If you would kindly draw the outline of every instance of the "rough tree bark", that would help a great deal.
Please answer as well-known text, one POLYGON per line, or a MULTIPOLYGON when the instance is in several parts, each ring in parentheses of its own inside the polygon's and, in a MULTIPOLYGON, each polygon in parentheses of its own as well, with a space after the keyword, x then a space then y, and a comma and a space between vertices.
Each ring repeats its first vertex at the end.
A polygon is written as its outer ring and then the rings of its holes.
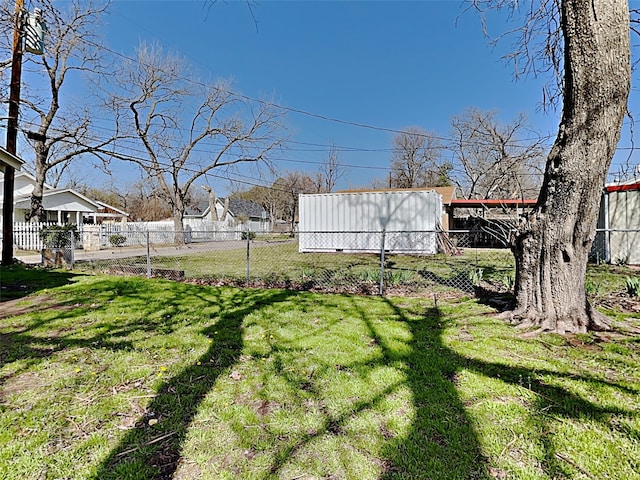
POLYGON ((626 0, 563 0, 561 24, 564 38, 564 105, 558 135, 548 157, 544 179, 536 210, 522 225, 516 237, 513 249, 516 259, 515 308, 510 317, 525 327, 537 327, 541 330, 562 333, 609 329, 609 320, 591 307, 587 299, 584 285, 588 256, 594 236, 602 189, 619 137, 623 119, 627 111, 627 101, 630 88, 630 29, 628 4, 626 0))

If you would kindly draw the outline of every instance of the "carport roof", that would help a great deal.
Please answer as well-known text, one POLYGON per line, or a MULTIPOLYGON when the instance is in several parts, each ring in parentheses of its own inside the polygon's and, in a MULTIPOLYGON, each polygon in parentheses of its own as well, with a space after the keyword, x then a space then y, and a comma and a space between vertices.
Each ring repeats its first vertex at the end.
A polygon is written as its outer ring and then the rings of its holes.
POLYGON ((457 208, 493 208, 516 207, 533 207, 537 204, 537 200, 533 199, 456 199, 451 200, 451 206, 457 208))

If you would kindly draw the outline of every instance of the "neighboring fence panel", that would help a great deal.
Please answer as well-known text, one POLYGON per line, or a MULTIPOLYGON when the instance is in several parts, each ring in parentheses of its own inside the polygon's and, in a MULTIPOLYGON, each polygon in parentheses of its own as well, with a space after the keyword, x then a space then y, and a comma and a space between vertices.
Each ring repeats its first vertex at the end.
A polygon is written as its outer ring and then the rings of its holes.
POLYGON ((15 248, 25 250, 40 250, 44 247, 40 235, 41 229, 47 224, 25 223, 15 223, 13 232, 14 236, 14 244, 15 248))
MULTIPOLYGON (((29 250, 40 251, 44 246, 40 234, 43 228, 57 224, 55 223, 42 223, 16 222, 13 227, 14 243, 14 248, 21 250, 29 250)), ((81 239, 83 227, 82 225, 77 225, 76 227, 81 239)), ((80 240, 76 246, 81 249, 82 246, 82 241, 80 240)))

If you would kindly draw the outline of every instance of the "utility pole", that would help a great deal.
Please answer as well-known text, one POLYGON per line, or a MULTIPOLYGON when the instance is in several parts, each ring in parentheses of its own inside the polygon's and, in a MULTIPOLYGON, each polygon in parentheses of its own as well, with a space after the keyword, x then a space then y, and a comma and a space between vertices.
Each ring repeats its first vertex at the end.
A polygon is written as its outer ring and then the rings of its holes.
MULTIPOLYGON (((15 156, 17 148, 17 138, 21 80, 22 58, 22 48, 24 0, 15 0, 15 16, 12 63, 10 87, 9 110, 6 138, 6 150, 15 156)), ((11 166, 6 166, 4 174, 4 187, 2 233, 3 231, 2 246, 2 265, 9 265, 13 263, 13 214, 15 169, 11 166)))

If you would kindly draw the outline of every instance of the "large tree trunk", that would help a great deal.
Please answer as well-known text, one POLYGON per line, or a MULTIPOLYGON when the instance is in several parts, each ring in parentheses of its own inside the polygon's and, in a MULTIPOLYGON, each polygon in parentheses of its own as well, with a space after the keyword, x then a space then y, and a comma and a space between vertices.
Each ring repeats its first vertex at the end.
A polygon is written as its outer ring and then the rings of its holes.
POLYGON ((183 245, 186 243, 185 238, 185 231, 183 223, 183 214, 179 212, 173 212, 174 234, 174 243, 177 245, 183 245))
POLYGON ((175 192, 173 196, 173 201, 171 202, 172 214, 174 226, 174 243, 177 245, 183 245, 187 242, 185 237, 184 218, 185 208, 184 195, 179 192, 175 192))
POLYGON ((516 262, 515 308, 511 318, 525 326, 536 326, 542 330, 563 333, 606 329, 609 325, 607 319, 589 306, 584 286, 588 256, 594 236, 602 190, 619 137, 623 119, 627 110, 627 102, 630 86, 630 69, 629 12, 626 0, 562 0, 562 23, 565 45, 564 109, 557 138, 548 157, 545 175, 536 210, 524 223, 517 236, 514 247, 516 262))
POLYGON ((48 148, 39 140, 34 148, 36 154, 35 159, 35 182, 34 189, 31 194, 30 209, 26 215, 26 220, 37 223, 46 222, 46 213, 43 204, 44 185, 46 181, 48 148))

